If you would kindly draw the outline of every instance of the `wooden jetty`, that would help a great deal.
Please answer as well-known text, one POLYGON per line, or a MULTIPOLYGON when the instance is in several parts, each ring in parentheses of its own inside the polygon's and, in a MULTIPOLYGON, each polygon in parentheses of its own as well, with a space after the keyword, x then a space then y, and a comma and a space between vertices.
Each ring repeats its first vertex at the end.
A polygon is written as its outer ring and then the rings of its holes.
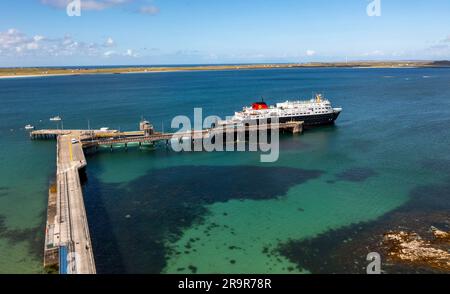
POLYGON ((235 128, 215 128, 176 133, 166 133, 154 132, 153 127, 147 122, 141 122, 140 130, 132 132, 120 132, 112 130, 37 130, 30 133, 30 139, 57 139, 57 165, 56 184, 49 189, 49 193, 44 256, 44 267, 63 274, 96 274, 96 269, 88 223, 80 180, 80 173, 87 164, 83 149, 101 146, 112 146, 116 144, 145 143, 154 143, 159 141, 182 140, 194 140, 210 138, 219 135, 235 134, 240 131, 247 132, 257 132, 263 129, 276 129, 282 132, 290 132, 294 134, 303 132, 303 122, 292 122, 262 125, 247 125, 235 128))

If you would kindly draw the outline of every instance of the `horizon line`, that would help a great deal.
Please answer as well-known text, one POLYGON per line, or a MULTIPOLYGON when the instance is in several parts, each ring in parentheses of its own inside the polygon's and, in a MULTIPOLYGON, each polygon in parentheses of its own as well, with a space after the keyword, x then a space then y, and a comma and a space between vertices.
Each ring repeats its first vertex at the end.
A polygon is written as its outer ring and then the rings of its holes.
POLYGON ((113 67, 127 67, 131 68, 140 67, 172 67, 179 66, 177 67, 194 66, 228 66, 251 65, 296 65, 319 64, 351 64, 360 62, 373 63, 387 63, 410 62, 450 62, 450 59, 408 59, 388 60, 384 60, 362 59, 360 60, 324 61, 295 62, 262 62, 240 63, 191 63, 157 64, 159 63, 151 64, 120 64, 110 65, 102 64, 80 65, 54 65, 32 66, 34 65, 26 66, 0 66, 0 69, 10 69, 17 68, 21 69, 32 68, 47 68, 70 67, 102 67, 106 68, 113 67))

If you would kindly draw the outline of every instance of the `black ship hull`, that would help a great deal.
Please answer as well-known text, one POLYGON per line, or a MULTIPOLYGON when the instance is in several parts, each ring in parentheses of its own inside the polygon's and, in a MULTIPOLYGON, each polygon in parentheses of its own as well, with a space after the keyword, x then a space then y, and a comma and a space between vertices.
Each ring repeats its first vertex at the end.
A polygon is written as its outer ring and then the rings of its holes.
MULTIPOLYGON (((286 117, 280 117, 279 119, 279 123, 283 123, 295 121, 303 121, 305 127, 309 127, 334 124, 334 123, 339 116, 341 112, 333 112, 333 113, 314 115, 306 115, 286 117)), ((268 121, 261 120, 260 119, 259 124, 270 123, 274 120, 270 119, 266 120, 268 121)))

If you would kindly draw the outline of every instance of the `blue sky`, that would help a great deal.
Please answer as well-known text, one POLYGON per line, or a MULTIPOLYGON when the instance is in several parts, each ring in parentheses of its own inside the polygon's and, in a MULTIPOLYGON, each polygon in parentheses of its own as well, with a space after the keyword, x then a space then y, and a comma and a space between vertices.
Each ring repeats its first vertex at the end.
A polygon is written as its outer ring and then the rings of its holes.
POLYGON ((70 0, 1 0, 0 5, 0 66, 90 65, 155 64, 182 64, 331 61, 348 60, 433 59, 450 59, 450 0, 381 0, 381 15, 369 17, 366 8, 374 0, 160 0, 82 0, 81 17, 68 17, 65 7, 70 0))

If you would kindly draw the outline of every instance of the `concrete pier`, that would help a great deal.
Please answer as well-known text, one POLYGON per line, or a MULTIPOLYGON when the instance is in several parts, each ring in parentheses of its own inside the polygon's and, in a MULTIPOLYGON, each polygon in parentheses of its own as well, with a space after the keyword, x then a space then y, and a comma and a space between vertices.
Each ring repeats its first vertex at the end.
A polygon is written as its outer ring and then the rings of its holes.
POLYGON ((44 258, 44 265, 48 267, 59 267, 59 272, 63 274, 95 274, 96 270, 87 220, 79 174, 79 170, 85 167, 87 163, 83 151, 81 143, 72 143, 73 135, 57 135, 57 164, 56 191, 49 194, 49 203, 47 219, 46 238, 46 242, 44 258), (58 252, 59 259, 55 259, 55 252, 58 252))
POLYGON ((140 143, 154 143, 160 141, 166 142, 173 139, 181 139, 188 138, 195 140, 204 139, 213 136, 230 133, 236 133, 237 131, 250 132, 254 132, 263 129, 269 130, 272 129, 277 129, 284 132, 289 132, 293 134, 298 134, 303 132, 303 122, 292 121, 284 123, 261 125, 257 125, 245 126, 241 128, 232 128, 228 129, 217 128, 201 130, 195 130, 179 133, 163 133, 155 132, 150 135, 141 134, 138 132, 133 132, 131 136, 124 133, 116 133, 113 135, 106 137, 102 137, 94 136, 88 139, 82 141, 83 148, 88 148, 100 146, 110 146, 112 149, 112 145, 117 144, 140 143))
POLYGON ((57 139, 57 164, 56 183, 49 190, 44 256, 44 266, 52 272, 58 271, 62 274, 96 274, 96 269, 88 223, 80 180, 80 170, 84 169, 87 164, 83 148, 96 148, 100 146, 110 146, 112 150, 114 144, 123 144, 127 150, 129 143, 153 143, 160 141, 166 144, 172 139, 181 140, 187 139, 192 141, 226 135, 230 132, 234 134, 239 131, 250 132, 257 132, 263 129, 277 129, 283 132, 290 132, 294 134, 303 132, 303 122, 292 122, 274 124, 243 126, 239 128, 229 129, 216 128, 201 130, 196 130, 180 133, 160 133, 148 128, 140 131, 130 132, 120 132, 113 130, 104 131, 98 130, 38 130, 30 133, 30 139, 57 139))
MULTIPOLYGON (((72 130, 46 129, 41 130, 37 130, 30 132, 30 139, 40 140, 57 139, 58 136, 69 135, 74 138, 80 139, 84 139, 94 137, 106 137, 113 136, 119 132, 116 130, 100 131, 102 130, 72 130)), ((143 132, 128 132, 127 134, 143 135, 143 132)))

